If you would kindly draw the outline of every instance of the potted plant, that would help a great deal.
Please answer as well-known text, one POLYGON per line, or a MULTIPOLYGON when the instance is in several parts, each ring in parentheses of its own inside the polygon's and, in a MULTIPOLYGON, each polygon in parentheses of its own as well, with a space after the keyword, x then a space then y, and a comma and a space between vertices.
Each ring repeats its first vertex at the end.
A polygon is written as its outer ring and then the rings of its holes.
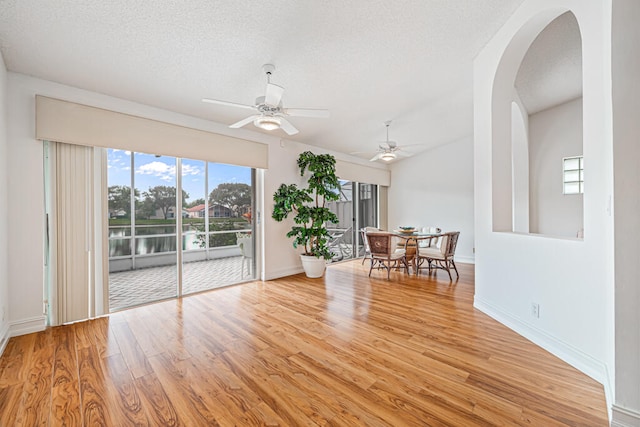
POLYGON ((335 159, 332 155, 326 154, 317 155, 309 151, 300 154, 297 162, 301 176, 308 176, 306 188, 300 188, 295 184, 282 184, 275 193, 273 197, 275 203, 272 216, 278 222, 282 221, 292 213, 295 224, 287 234, 288 238, 294 238, 293 243, 294 248, 303 247, 304 251, 301 255, 304 270, 308 277, 321 277, 324 273, 326 266, 325 260, 331 259, 331 254, 328 247, 329 234, 326 227, 327 222, 335 223, 339 221, 335 213, 331 212, 325 203, 339 199, 339 182, 335 169, 335 159))

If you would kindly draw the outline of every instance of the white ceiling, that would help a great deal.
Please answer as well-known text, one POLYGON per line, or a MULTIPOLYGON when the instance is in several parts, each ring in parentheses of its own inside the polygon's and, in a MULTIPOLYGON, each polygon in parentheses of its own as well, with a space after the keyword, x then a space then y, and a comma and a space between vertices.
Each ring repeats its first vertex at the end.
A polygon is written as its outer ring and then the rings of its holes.
POLYGON ((538 36, 531 45, 522 61, 515 83, 519 95, 529 114, 533 114, 559 104, 582 96, 582 57, 581 36, 578 23, 573 13, 567 12, 552 21, 538 36))
POLYGON ((288 138, 340 152, 373 151, 385 137, 384 121, 393 120, 389 137, 401 145, 423 143, 425 149, 473 134, 472 60, 523 0, 245 0, 225 1, 195 0, 147 2, 123 0, 0 0, 0 49, 9 70, 185 114, 229 124, 248 116, 247 111, 200 102, 203 96, 250 105, 266 89, 261 65, 272 62, 277 67, 271 81, 285 88, 284 107, 327 108, 331 113, 331 119, 290 118, 301 133, 288 138))

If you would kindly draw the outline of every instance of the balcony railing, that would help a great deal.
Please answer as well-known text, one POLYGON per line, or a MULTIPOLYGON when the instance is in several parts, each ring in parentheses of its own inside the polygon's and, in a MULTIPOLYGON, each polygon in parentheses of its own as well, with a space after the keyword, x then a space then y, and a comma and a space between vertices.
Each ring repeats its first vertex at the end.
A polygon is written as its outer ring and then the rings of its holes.
MULTIPOLYGON (((134 227, 127 224, 117 224, 109 226, 109 271, 113 272, 174 264, 176 263, 177 241, 176 224, 162 224, 141 224, 134 227)), ((250 224, 242 221, 227 221, 221 225, 229 229, 204 232, 204 222, 187 223, 183 224, 182 240, 183 262, 201 261, 240 255, 240 250, 237 243, 237 233, 251 234, 250 224)), ((220 227, 220 222, 214 225, 220 227)))

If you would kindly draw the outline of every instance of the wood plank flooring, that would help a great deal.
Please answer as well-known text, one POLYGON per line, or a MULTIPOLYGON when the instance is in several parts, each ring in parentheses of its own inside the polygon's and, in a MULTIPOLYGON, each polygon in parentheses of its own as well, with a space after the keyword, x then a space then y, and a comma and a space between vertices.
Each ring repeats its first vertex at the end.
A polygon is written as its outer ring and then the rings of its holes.
POLYGON ((369 267, 358 260, 330 266, 324 279, 307 279, 300 275, 273 281, 238 285, 180 299, 132 309, 101 318, 11 339, 0 361, 0 426, 104 425, 109 426, 360 426, 520 426, 608 426, 603 387, 598 383, 473 308, 474 278, 473 266, 460 264, 460 279, 451 285, 445 272, 417 277, 393 271, 389 282, 384 271, 367 276, 369 267))

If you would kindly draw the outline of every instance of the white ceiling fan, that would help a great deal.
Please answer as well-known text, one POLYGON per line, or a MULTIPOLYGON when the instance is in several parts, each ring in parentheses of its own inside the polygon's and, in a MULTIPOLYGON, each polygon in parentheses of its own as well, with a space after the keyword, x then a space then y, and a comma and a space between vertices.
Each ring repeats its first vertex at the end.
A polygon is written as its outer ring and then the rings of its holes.
POLYGON ((285 117, 287 116, 296 117, 329 118, 329 111, 324 109, 290 108, 283 108, 282 103, 282 97, 284 92, 284 88, 270 82, 270 77, 275 70, 275 66, 271 64, 265 64, 262 68, 267 77, 266 95, 257 97, 255 101, 255 105, 250 105, 205 98, 201 99, 204 102, 253 110, 258 112, 229 126, 231 128, 239 128, 244 126, 251 122, 258 127, 267 130, 283 129, 289 135, 293 135, 299 132, 285 117))
MULTIPOLYGON (((370 159, 370 161, 374 161, 381 160, 388 162, 395 159, 399 157, 408 157, 412 154, 409 153, 400 146, 394 141, 389 140, 389 127, 392 121, 385 121, 386 131, 386 141, 380 143, 376 152, 375 156, 370 159)), ((357 154, 356 152, 351 154, 357 154)))

